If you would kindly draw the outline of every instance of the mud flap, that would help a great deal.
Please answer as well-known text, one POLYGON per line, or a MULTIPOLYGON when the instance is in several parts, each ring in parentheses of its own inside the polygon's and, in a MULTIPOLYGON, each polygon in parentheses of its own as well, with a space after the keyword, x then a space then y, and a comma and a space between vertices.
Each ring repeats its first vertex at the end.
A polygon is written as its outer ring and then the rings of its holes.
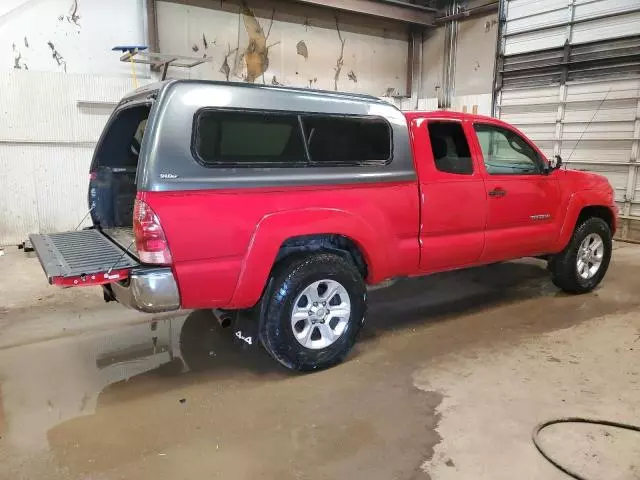
POLYGON ((234 343, 240 346, 244 349, 254 348, 258 346, 259 342, 258 335, 259 331, 258 324, 259 314, 257 310, 253 309, 236 311, 233 316, 231 327, 233 332, 233 339, 234 343))

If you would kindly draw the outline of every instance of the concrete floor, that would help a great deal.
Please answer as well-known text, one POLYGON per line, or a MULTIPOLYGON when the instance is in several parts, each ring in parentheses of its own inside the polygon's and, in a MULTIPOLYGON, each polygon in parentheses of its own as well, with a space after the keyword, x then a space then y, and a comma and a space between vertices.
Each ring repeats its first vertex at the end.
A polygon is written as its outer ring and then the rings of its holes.
MULTIPOLYGON (((0 259, 3 275, 0 279, 0 479, 192 479, 196 478, 265 479, 558 479, 566 478, 538 454, 529 438, 536 423, 555 417, 584 415, 640 424, 640 246, 617 244, 612 267, 600 290, 577 298, 559 293, 550 283, 542 261, 520 261, 402 282, 371 294, 370 314, 357 346, 342 366, 310 375, 289 374, 259 349, 245 350, 232 342, 228 331, 221 331, 206 312, 150 317, 103 302, 98 288, 58 290, 47 285, 37 260, 13 249, 0 259)), ((594 479, 640 479, 640 435, 596 427, 555 426, 542 433, 541 441, 558 460, 594 479)))

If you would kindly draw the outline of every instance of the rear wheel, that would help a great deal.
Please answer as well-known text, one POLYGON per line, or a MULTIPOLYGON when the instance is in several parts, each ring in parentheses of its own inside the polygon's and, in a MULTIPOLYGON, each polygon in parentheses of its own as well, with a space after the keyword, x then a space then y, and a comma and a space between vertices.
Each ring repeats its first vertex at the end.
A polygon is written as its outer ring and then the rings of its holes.
POLYGON ((284 366, 292 370, 307 371, 328 368, 343 360, 353 345, 363 322, 366 309, 366 289, 361 275, 352 263, 337 255, 324 253, 289 261, 277 270, 263 299, 264 305, 260 329, 260 336, 265 349, 284 366))
POLYGON ((559 288, 569 293, 579 294, 590 292, 601 282, 607 271, 610 261, 612 249, 612 235, 608 224, 600 218, 589 218, 577 227, 569 244, 564 251, 552 258, 549 264, 549 269, 551 270, 553 283, 559 288))

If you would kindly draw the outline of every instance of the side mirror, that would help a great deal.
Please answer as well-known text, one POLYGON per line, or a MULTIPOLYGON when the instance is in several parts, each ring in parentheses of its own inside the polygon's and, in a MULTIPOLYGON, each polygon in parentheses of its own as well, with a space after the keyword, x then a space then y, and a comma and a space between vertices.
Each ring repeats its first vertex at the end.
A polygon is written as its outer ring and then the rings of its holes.
POLYGON ((555 155, 554 160, 550 161, 544 165, 543 170, 543 174, 546 175, 550 174, 553 171, 559 169, 562 165, 562 159, 559 155, 555 155))
POLYGON ((564 164, 560 155, 554 155, 555 163, 552 168, 555 170, 559 169, 564 164))

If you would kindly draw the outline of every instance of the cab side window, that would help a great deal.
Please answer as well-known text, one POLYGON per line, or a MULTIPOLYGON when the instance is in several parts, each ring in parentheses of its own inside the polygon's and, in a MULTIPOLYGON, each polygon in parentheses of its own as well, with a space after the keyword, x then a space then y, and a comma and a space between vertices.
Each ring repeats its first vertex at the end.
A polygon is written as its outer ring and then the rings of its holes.
POLYGON ((442 172, 463 175, 473 175, 473 164, 468 143, 461 124, 457 122, 429 122, 428 129, 432 151, 436 169, 442 172))
POLYGON ((474 128, 481 147, 484 162, 488 175, 513 175, 536 174, 541 173, 541 160, 537 152, 520 136, 510 130, 497 126, 485 124, 475 124, 474 128))

